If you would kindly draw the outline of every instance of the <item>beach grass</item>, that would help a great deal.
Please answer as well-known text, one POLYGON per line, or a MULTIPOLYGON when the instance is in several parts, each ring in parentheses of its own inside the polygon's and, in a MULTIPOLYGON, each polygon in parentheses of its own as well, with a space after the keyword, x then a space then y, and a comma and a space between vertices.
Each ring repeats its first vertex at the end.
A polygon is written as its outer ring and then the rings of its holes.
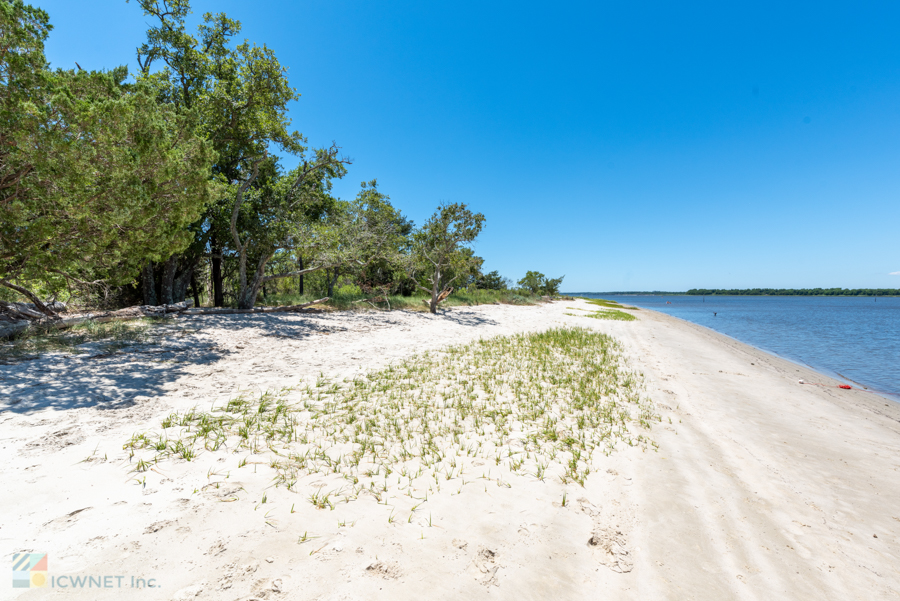
POLYGON ((143 318, 130 321, 116 321, 101 323, 90 320, 64 330, 36 328, 23 335, 0 343, 0 356, 14 359, 27 357, 47 352, 62 352, 77 353, 81 352, 78 347, 87 343, 102 342, 104 350, 112 350, 146 342, 152 326, 165 321, 159 318, 143 318))
POLYGON ((634 315, 618 310, 600 310, 602 311, 592 312, 585 316, 598 319, 622 321, 634 321, 637 319, 634 315))
POLYGON ((241 455, 240 467, 269 466, 276 484, 292 490, 307 476, 333 475, 344 482, 335 488, 317 492, 307 500, 320 509, 368 495, 382 502, 389 490, 413 496, 433 494, 449 484, 458 489, 479 479, 510 487, 496 468, 541 481, 551 478, 582 485, 595 468, 594 460, 624 445, 653 449, 657 446, 648 436, 652 423, 661 420, 644 389, 643 376, 627 366, 620 343, 605 334, 582 328, 559 328, 543 332, 494 338, 421 355, 357 378, 335 381, 322 375, 292 388, 256 395, 239 396, 207 412, 196 409, 169 415, 155 431, 137 433, 125 444, 137 472, 164 460, 192 460, 205 452, 227 452, 241 455))
POLYGON ((639 307, 629 306, 625 306, 615 301, 604 299, 599 299, 583 297, 577 297, 592 304, 603 307, 617 309, 639 310, 639 307))

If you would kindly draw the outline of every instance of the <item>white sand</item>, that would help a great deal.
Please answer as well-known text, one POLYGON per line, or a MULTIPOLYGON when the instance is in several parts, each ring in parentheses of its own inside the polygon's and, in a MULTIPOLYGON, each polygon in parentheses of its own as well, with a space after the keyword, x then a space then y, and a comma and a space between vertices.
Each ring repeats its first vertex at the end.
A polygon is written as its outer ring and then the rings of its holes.
POLYGON ((826 377, 691 324, 649 311, 636 311, 637 322, 612 322, 565 315, 590 306, 578 300, 536 307, 483 306, 436 315, 403 312, 350 314, 190 317, 166 327, 160 343, 104 356, 99 347, 77 356, 58 354, 0 367, 0 444, 4 460, 0 468, 0 551, 8 557, 16 551, 48 552, 50 576, 114 576, 154 578, 158 589, 18 590, 0 584, 0 597, 25 599, 60 596, 95 599, 458 599, 900 599, 900 405, 870 393, 797 384, 798 379, 835 385, 826 377), (318 510, 306 498, 331 480, 311 475, 290 491, 273 485, 269 465, 238 466, 243 456, 224 450, 203 453, 192 462, 165 461, 138 475, 123 446, 133 433, 156 430, 169 412, 219 405, 243 391, 260 392, 292 385, 320 374, 335 378, 351 377, 424 351, 491 336, 546 329, 565 324, 595 328, 619 338, 633 367, 640 369, 663 420, 649 432, 659 452, 626 447, 599 460, 585 487, 490 467, 510 488, 491 481, 454 479, 413 512, 414 499, 389 493, 386 506, 369 497, 318 510))

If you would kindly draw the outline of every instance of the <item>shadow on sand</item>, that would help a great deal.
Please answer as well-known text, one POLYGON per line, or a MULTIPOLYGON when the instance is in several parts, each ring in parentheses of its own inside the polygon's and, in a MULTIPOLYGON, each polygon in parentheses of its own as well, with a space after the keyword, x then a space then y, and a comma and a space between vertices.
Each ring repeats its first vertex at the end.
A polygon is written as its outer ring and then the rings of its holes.
POLYGON ((254 329, 258 335, 301 340, 317 335, 356 332, 410 325, 410 316, 423 321, 442 320, 466 327, 496 325, 496 321, 482 314, 461 307, 436 314, 403 311, 354 313, 349 321, 343 312, 340 320, 331 318, 331 314, 272 314, 187 316, 178 319, 175 323, 151 327, 149 338, 157 341, 120 348, 112 348, 101 341, 77 346, 78 353, 55 352, 35 357, 6 358, 0 365, 0 412, 29 413, 43 409, 66 410, 85 408, 116 410, 134 406, 137 401, 167 394, 167 386, 190 374, 189 367, 213 364, 236 352, 221 347, 202 335, 207 327, 236 333, 254 329))

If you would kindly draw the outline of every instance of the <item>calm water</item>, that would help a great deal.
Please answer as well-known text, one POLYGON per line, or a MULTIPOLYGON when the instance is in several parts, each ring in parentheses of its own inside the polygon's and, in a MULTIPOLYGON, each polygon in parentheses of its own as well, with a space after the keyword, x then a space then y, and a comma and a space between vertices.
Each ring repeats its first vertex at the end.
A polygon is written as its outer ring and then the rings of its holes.
POLYGON ((684 296, 625 296, 582 293, 582 296, 607 298, 622 303, 655 310, 708 327, 743 342, 834 376, 842 376, 900 401, 900 298, 849 297, 845 298, 815 297, 746 297, 724 296, 704 297, 684 296))

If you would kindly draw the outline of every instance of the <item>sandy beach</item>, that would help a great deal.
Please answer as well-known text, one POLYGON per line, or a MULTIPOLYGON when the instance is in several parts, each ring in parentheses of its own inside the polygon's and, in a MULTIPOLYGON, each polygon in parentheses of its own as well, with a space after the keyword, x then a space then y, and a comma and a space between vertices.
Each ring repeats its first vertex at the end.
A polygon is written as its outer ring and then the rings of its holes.
MULTIPOLYGON (((396 600, 403 599, 900 599, 900 405, 864 390, 841 390, 827 377, 695 325, 651 311, 635 310, 636 322, 606 321, 585 316, 597 308, 579 299, 532 306, 493 305, 454 309, 439 315, 401 311, 184 317, 154 328, 151 342, 111 351, 94 342, 74 353, 50 353, 34 359, 0 362, 0 516, 0 547, 3 553, 48 553, 52 588, 0 589, 3 598, 396 600), (581 465, 590 468, 582 484, 563 474, 565 459, 528 451, 528 429, 513 422, 508 431, 486 429, 482 446, 477 425, 459 440, 428 452, 440 462, 422 464, 432 479, 407 473, 403 456, 393 463, 328 473, 321 465, 342 462, 354 449, 323 444, 336 439, 327 422, 304 441, 323 448, 314 470, 289 471, 290 454, 238 452, 231 439, 216 448, 198 447, 190 462, 173 455, 153 462, 153 449, 133 442, 137 434, 160 435, 166 418, 221 408, 237 398, 254 402, 267 393, 290 404, 389 368, 426 353, 440 357, 446 347, 572 325, 608 334, 621 344, 621 359, 635 379, 634 415, 652 406, 650 429, 629 423, 581 465), (109 587, 89 587, 90 578, 112 577, 109 587)), ((300 424, 320 410, 307 402, 300 424)))

